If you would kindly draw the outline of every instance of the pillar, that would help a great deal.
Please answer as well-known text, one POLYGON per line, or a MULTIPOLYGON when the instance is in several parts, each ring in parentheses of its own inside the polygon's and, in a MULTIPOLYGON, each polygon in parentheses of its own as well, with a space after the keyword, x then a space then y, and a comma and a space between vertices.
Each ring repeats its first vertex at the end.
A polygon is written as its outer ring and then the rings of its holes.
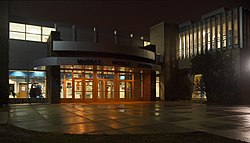
POLYGON ((60 89, 61 91, 60 82, 60 66, 49 66, 51 67, 47 67, 47 95, 50 103, 53 104, 60 103, 60 89))
POLYGON ((177 96, 177 91, 176 78, 175 80, 176 74, 177 65, 176 58, 176 51, 178 36, 178 29, 177 25, 171 24, 167 24, 164 22, 162 22, 150 28, 150 40, 151 44, 156 45, 156 53, 163 57, 163 60, 161 64, 161 69, 159 79, 160 77, 160 99, 163 100, 170 99, 174 99, 170 96, 177 96))
POLYGON ((8 104, 9 94, 9 1, 0 1, 0 54, 1 52, 0 61, 0 80, 1 78, 0 85, 0 106, 6 104, 8 104))

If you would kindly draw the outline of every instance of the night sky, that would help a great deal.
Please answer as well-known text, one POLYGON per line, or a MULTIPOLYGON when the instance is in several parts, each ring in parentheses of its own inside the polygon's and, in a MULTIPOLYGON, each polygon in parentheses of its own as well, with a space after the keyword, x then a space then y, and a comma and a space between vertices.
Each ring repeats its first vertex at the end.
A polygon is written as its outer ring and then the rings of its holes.
POLYGON ((231 8, 237 7, 243 4, 249 3, 250 0, 180 0, 164 0, 166 1, 160 0, 104 0, 91 0, 87 1, 10 1, 10 14, 13 15, 22 16, 35 19, 64 23, 68 23, 80 25, 85 26, 95 26, 98 28, 121 31, 127 33, 132 33, 144 35, 148 36, 150 27, 162 21, 166 21, 168 23, 173 23, 178 24, 184 22, 188 20, 195 20, 200 18, 204 14, 211 11, 222 7, 231 8))

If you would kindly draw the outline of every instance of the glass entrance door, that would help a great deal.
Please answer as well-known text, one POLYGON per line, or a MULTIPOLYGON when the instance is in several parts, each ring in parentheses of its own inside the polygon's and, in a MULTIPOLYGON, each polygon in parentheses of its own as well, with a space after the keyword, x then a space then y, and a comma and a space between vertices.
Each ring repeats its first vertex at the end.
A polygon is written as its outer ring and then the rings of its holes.
POLYGON ((91 79, 85 79, 85 99, 92 99, 93 97, 93 80, 91 79))
POLYGON ((83 97, 83 85, 82 87, 83 83, 82 79, 74 79, 74 98, 77 99, 82 99, 83 97))
POLYGON ((98 99, 101 100, 114 99, 114 82, 113 80, 99 79, 98 82, 98 99))

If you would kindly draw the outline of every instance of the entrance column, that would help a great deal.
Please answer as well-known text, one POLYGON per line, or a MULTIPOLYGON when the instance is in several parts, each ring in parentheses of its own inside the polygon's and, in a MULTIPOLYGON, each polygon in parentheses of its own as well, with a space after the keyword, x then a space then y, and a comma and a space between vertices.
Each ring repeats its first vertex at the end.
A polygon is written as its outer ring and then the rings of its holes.
POLYGON ((1 54, 0 59, 0 80, 1 78, 0 85, 0 106, 4 104, 8 104, 9 94, 9 52, 8 54, 9 50, 9 1, 0 1, 0 46, 1 44, 0 51, 1 54))
POLYGON ((50 103, 53 104, 60 103, 60 90, 64 90, 60 88, 60 66, 49 66, 51 67, 47 67, 47 95, 50 103))
MULTIPOLYGON (((50 66, 46 67, 47 71, 46 77, 47 75, 46 86, 47 84, 46 93, 50 103, 53 104, 60 103, 60 90, 64 90, 60 88, 60 65, 56 65, 58 66, 50 66)), ((51 34, 48 40, 47 55, 49 57, 58 56, 56 52, 53 51, 53 41, 59 41, 60 39, 60 32, 55 31, 51 31, 51 34)))

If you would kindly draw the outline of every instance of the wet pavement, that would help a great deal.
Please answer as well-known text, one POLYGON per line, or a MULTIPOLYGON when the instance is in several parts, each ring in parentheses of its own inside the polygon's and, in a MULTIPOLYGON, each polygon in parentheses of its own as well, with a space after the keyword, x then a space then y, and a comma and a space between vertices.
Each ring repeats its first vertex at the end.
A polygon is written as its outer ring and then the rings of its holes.
POLYGON ((58 104, 54 105, 46 104, 26 104, 19 105, 15 104, 11 105, 11 108, 9 116, 8 123, 27 129, 40 131, 53 132, 80 134, 86 133, 91 134, 141 134, 164 133, 176 133, 185 132, 202 131, 218 135, 241 140, 243 141, 250 142, 250 106, 236 106, 232 107, 210 106, 202 104, 181 102, 153 102, 149 103, 135 102, 133 103, 97 104, 58 104))

